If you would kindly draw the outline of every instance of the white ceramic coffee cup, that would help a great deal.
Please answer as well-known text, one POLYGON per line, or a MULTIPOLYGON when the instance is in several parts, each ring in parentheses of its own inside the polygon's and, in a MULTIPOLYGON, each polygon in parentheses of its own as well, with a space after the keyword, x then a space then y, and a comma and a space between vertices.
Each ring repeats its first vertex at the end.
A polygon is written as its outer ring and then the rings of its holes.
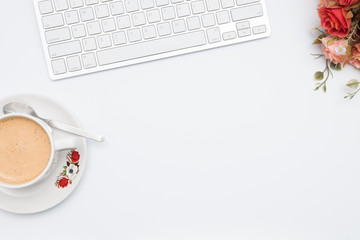
POLYGON ((0 187, 9 189, 24 188, 38 183, 45 178, 51 170, 55 160, 55 153, 58 151, 70 149, 76 148, 75 147, 74 137, 69 136, 66 138, 55 138, 51 127, 42 120, 26 114, 14 113, 16 114, 7 114, 0 117, 0 121, 7 118, 14 117, 23 117, 31 120, 35 122, 41 126, 47 134, 49 138, 51 146, 51 154, 47 165, 45 169, 34 179, 28 182, 21 184, 8 184, 0 181, 0 187))

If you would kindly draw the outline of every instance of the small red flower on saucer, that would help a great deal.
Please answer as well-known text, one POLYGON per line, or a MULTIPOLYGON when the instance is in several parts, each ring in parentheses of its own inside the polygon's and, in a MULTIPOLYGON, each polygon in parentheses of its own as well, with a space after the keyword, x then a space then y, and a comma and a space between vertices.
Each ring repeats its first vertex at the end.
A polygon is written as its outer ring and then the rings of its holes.
POLYGON ((64 177, 60 179, 58 184, 59 186, 59 187, 63 188, 68 186, 69 180, 67 177, 64 177))
POLYGON ((73 149, 67 153, 66 158, 66 164, 63 168, 62 172, 58 175, 55 185, 59 188, 64 188, 69 186, 70 183, 71 185, 73 181, 76 177, 79 172, 80 165, 79 164, 80 157, 80 153, 74 149, 73 149))
POLYGON ((79 152, 78 152, 74 150, 73 150, 71 154, 71 158, 72 162, 76 163, 77 162, 79 161, 80 157, 80 156, 79 152))

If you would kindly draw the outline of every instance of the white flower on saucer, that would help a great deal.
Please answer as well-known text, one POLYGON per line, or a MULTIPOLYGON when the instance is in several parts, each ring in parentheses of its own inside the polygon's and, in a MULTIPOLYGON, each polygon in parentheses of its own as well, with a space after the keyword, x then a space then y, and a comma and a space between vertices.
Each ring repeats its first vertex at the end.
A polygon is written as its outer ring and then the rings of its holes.
POLYGON ((68 166, 66 170, 66 174, 70 180, 70 181, 74 180, 77 174, 76 171, 77 173, 77 166, 73 165, 75 164, 70 164, 70 166, 68 166))

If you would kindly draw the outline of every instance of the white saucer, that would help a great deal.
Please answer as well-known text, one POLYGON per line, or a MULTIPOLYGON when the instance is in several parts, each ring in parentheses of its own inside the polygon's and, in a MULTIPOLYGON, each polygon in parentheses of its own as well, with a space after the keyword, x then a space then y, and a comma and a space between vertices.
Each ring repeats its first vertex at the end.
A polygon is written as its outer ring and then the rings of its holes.
MULTIPOLYGON (((47 178, 33 186, 21 189, 11 189, 11 190, 0 188, 0 209, 15 213, 19 213, 24 214, 40 212, 53 207, 61 202, 67 197, 68 197, 78 184, 84 171, 86 163, 86 142, 84 138, 69 134, 54 129, 54 138, 69 137, 73 137, 76 145, 76 151, 80 153, 79 166, 79 171, 76 175, 77 167, 73 166, 75 170, 72 175, 68 173, 69 177, 72 181, 72 183, 68 182, 67 186, 65 186, 67 181, 65 179, 61 182, 63 187, 59 186, 58 181, 62 178, 61 174, 64 172, 64 166, 67 166, 67 151, 60 152, 56 154, 55 164, 47 178)), ((6 98, 0 100, 0 116, 3 115, 2 110, 3 106, 10 102, 20 102, 25 103, 33 107, 38 114, 42 117, 56 120, 79 127, 78 123, 74 119, 63 107, 51 100, 41 96, 24 94, 6 98)))

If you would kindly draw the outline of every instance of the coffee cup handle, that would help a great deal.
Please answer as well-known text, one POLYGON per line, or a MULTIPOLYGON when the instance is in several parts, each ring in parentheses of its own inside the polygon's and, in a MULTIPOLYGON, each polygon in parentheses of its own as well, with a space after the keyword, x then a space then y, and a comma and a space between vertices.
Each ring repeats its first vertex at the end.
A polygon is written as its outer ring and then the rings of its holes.
POLYGON ((74 138, 62 138, 60 139, 55 139, 54 142, 54 147, 55 151, 70 150, 75 148, 75 143, 74 138))

